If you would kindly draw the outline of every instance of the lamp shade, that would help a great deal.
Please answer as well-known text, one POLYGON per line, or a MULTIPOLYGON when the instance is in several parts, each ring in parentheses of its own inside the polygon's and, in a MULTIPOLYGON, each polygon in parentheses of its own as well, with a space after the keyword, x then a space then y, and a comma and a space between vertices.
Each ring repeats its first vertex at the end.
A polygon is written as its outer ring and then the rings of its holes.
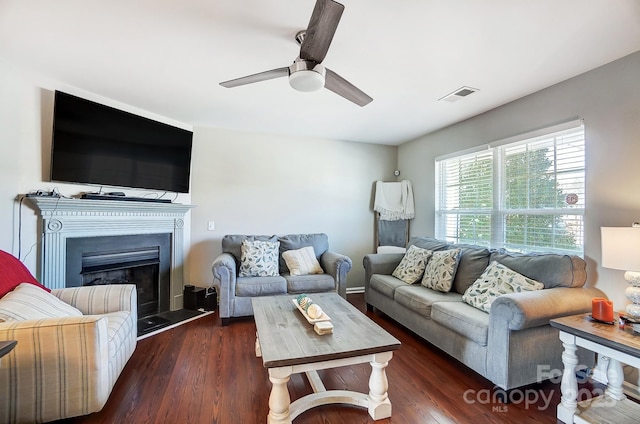
POLYGON ((602 253, 602 267, 628 271, 640 271, 640 227, 601 227, 602 253))

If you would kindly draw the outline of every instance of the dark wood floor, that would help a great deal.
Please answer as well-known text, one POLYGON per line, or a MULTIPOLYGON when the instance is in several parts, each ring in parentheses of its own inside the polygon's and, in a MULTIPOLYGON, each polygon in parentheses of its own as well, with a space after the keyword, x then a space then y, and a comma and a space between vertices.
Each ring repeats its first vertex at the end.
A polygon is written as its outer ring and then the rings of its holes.
MULTIPOLYGON (((123 371, 104 409, 99 413, 64 421, 68 423, 184 423, 249 424, 266 422, 270 389, 267 372, 254 350, 255 326, 252 319, 235 320, 228 327, 222 327, 216 313, 140 341, 133 356, 123 371)), ((392 410, 392 418, 376 421, 380 423, 556 423, 555 410, 560 398, 559 384, 548 382, 528 387, 523 390, 533 404, 515 397, 512 403, 505 405, 492 398, 491 383, 379 313, 369 312, 369 316, 402 342, 401 350, 396 351, 387 369, 392 410)), ((373 423, 366 410, 349 406, 326 405, 307 411, 295 420, 295 424, 373 423)), ((370 365, 363 364, 319 372, 328 389, 346 389, 367 392, 370 365)), ((312 391, 304 376, 294 375, 289 383, 292 400, 312 391)), ((349 300, 361 310, 366 311, 362 294, 349 295, 349 300)))

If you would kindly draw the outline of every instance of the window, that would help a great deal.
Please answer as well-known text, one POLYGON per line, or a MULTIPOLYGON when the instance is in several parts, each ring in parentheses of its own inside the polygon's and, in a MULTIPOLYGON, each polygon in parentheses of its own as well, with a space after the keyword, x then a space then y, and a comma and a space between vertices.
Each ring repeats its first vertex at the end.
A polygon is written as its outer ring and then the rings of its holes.
POLYGON ((477 244, 489 247, 502 247, 515 251, 552 251, 583 255, 585 188, 585 151, 584 128, 581 122, 571 123, 518 137, 517 141, 509 140, 492 144, 471 152, 465 152, 436 159, 436 237, 452 242, 477 244))

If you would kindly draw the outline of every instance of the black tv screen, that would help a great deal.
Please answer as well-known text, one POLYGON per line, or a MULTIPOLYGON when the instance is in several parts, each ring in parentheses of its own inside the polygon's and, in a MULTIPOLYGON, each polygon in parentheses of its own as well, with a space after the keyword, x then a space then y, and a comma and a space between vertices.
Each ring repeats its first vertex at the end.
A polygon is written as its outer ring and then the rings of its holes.
POLYGON ((55 95, 51 173, 51 181, 159 190, 184 193, 189 193, 190 169, 193 132, 57 91, 55 95))

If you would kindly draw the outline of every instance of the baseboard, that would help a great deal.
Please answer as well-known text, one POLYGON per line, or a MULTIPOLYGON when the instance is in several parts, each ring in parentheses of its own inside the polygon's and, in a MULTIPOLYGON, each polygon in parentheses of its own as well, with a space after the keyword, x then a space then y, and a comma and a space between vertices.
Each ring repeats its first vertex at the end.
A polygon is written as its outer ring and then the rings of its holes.
POLYGON ((349 294, 353 294, 364 293, 365 289, 364 290, 364 286, 360 286, 362 287, 348 287, 346 291, 348 295, 349 294))

